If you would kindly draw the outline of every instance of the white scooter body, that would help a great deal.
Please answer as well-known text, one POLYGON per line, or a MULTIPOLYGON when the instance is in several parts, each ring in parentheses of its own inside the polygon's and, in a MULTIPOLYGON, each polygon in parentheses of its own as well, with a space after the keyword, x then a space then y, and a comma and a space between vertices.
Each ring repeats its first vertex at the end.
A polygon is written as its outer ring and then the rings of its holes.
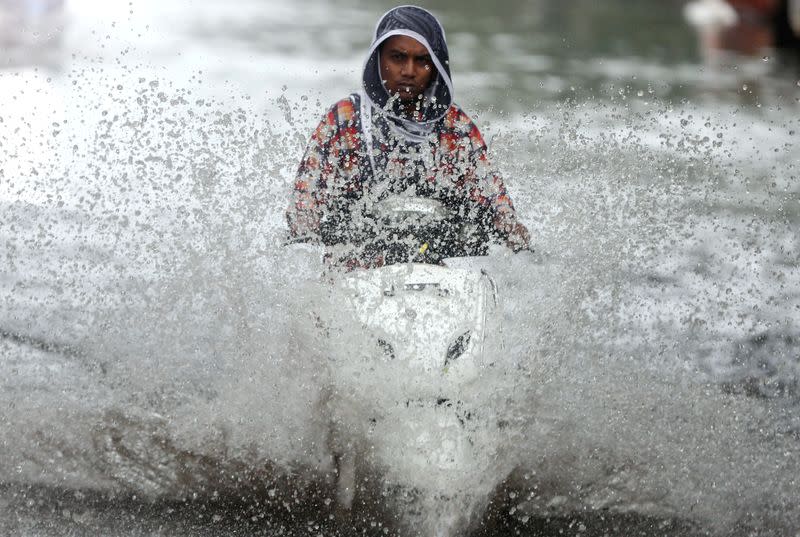
POLYGON ((450 384, 449 390, 455 390, 466 381, 474 380, 480 367, 485 366, 483 353, 486 339, 487 319, 492 318, 497 308, 497 298, 493 283, 486 273, 477 273, 435 265, 408 263, 352 273, 340 282, 345 292, 350 291, 349 302, 353 313, 367 331, 377 335, 386 358, 406 362, 411 372, 425 372, 431 382, 450 384))
POLYGON ((476 395, 503 344, 496 286, 486 272, 417 263, 407 263, 345 273, 334 284, 328 336, 332 395, 330 402, 333 443, 339 459, 339 500, 347 506, 359 481, 356 465, 380 473, 384 486, 417 498, 415 507, 397 505, 406 527, 427 535, 451 535, 463 530, 475 506, 483 502, 490 490, 486 490, 486 473, 494 462, 498 439, 497 422, 476 395))

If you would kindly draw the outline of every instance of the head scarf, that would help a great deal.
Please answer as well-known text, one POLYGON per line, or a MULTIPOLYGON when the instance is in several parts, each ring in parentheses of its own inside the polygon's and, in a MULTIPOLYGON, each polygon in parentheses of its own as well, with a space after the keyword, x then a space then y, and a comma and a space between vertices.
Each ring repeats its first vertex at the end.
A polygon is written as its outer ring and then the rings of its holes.
POLYGON ((394 8, 383 15, 377 23, 373 41, 369 49, 363 70, 362 83, 364 96, 371 106, 379 109, 400 128, 413 136, 425 135, 431 131, 437 122, 445 115, 453 100, 453 88, 450 74, 449 57, 444 30, 441 24, 428 10, 415 6, 405 5, 394 8), (399 102, 390 100, 390 95, 383 83, 380 71, 380 45, 391 37, 398 35, 408 36, 418 41, 427 49, 438 73, 424 93, 421 117, 417 120, 410 119, 402 113, 399 102))

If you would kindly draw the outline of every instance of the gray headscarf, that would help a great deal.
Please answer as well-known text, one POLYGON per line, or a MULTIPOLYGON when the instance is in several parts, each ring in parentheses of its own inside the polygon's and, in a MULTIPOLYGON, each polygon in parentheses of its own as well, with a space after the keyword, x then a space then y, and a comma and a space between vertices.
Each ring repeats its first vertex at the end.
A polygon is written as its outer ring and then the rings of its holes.
MULTIPOLYGON (((366 100, 370 106, 379 109, 400 128, 413 138, 429 134, 435 125, 446 113, 453 101, 453 88, 450 74, 449 57, 444 30, 441 24, 428 10, 415 6, 405 5, 393 8, 382 16, 377 23, 373 41, 368 52, 363 71, 362 80, 363 91, 362 104, 366 100), (424 93, 425 97, 421 111, 423 118, 419 121, 415 121, 403 116, 398 101, 390 102, 390 96, 383 83, 380 71, 380 44, 396 34, 413 38, 426 47, 437 70, 437 75, 424 93)), ((369 117, 373 110, 368 110, 369 117)))

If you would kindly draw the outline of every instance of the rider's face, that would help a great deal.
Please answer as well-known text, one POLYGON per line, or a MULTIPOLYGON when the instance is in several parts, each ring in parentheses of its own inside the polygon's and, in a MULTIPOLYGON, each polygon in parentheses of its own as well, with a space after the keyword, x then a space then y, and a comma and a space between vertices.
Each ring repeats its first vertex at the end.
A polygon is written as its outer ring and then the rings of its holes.
POLYGON ((417 99, 427 88, 436 73, 430 54, 423 44, 410 37, 398 35, 390 37, 383 43, 380 52, 381 75, 386 88, 391 95, 398 95, 402 101, 411 101, 417 99))

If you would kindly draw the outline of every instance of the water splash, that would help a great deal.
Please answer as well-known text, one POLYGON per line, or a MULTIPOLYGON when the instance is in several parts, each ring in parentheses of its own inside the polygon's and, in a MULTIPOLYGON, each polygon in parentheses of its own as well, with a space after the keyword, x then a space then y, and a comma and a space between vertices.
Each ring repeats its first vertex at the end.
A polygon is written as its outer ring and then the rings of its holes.
MULTIPOLYGON (((12 165, 4 169, 3 200, 3 292, 10 306, 3 318, 3 420, 0 481, 134 495, 169 503, 195 497, 205 503, 246 495, 264 504, 267 513, 298 505, 330 507, 336 463, 331 437, 324 343, 316 340, 315 315, 329 298, 312 256, 282 249, 282 209, 299 149, 297 126, 247 107, 199 97, 164 80, 135 76, 135 80, 98 83, 109 102, 95 107, 47 101, 61 112, 23 122, 28 138, 2 148, 12 165), (53 150, 45 157, 19 157, 40 141, 53 150)), ((797 374, 793 357, 795 324, 785 315, 800 286, 796 261, 797 191, 790 179, 791 161, 770 158, 786 139, 770 121, 711 118, 706 110, 624 101, 593 110, 583 103, 556 104, 522 119, 494 142, 495 157, 535 238, 540 257, 499 257, 493 271, 504 301, 505 377, 485 382, 486 397, 506 423, 496 464, 482 476, 482 503, 504 493, 505 517, 520 521, 594 513, 638 513, 664 521, 678 518, 719 533, 762 527, 789 528, 796 523, 797 428, 789 419, 797 374), (755 361, 771 367, 764 383, 741 350, 768 326, 777 345, 755 361), (741 143, 752 130, 767 136, 758 148, 741 143), (745 397, 751 377, 759 399, 745 397)), ((358 493, 372 514, 403 500, 369 481, 358 493)), ((307 104, 282 95, 275 108, 298 115, 307 104)), ((4 124, 18 121, 4 111, 4 124)))

